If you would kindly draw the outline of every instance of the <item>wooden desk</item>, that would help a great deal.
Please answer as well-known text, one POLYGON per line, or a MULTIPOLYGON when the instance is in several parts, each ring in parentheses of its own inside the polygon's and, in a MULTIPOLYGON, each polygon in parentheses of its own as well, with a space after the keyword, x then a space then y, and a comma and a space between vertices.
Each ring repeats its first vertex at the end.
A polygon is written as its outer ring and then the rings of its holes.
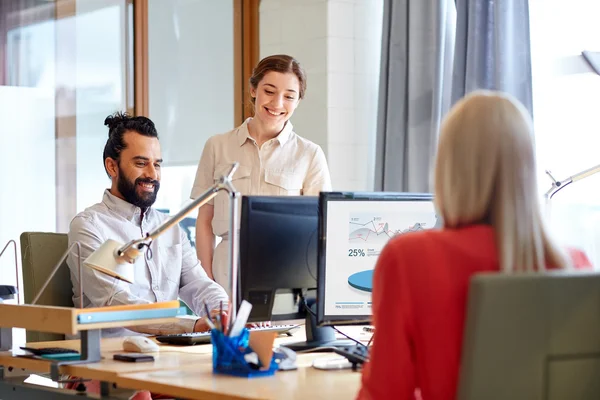
POLYGON ((213 374, 211 363, 186 367, 176 370, 150 371, 124 374, 119 376, 116 382, 119 387, 139 390, 144 389, 157 393, 163 393, 173 396, 191 399, 226 399, 230 400, 251 399, 354 399, 360 386, 360 372, 354 372, 350 370, 330 371, 317 370, 311 367, 313 359, 324 357, 333 358, 336 354, 326 353, 298 354, 298 371, 279 371, 272 377, 252 378, 250 379, 213 374))
MULTIPOLYGON (((156 360, 152 363, 130 363, 114 361, 112 357, 116 353, 122 352, 122 338, 102 339, 101 348, 102 361, 94 363, 60 367, 60 373, 117 384, 121 388, 150 391, 184 398, 233 399, 288 399, 299 398, 322 399, 354 399, 360 384, 360 373, 349 370, 335 371, 324 371, 311 368, 312 361, 317 358, 333 358, 338 356, 332 353, 311 353, 298 355, 298 371, 278 371, 274 376, 250 379, 212 374, 212 345, 183 346, 161 345, 161 351, 153 354, 156 360)), ((9 352, 0 353, 0 366, 26 369, 32 372, 45 373, 50 372, 50 362, 43 360, 15 357, 9 352)), ((32 343, 30 347, 58 347, 79 348, 79 340, 32 343)), ((304 329, 299 329, 293 337, 276 339, 277 344, 304 340, 304 329)), ((354 338, 368 339, 367 335, 357 330, 353 333, 354 338)))
MULTIPOLYGON (((122 344, 123 338, 102 339, 101 349, 102 361, 95 363, 65 366, 60 368, 61 374, 76 376, 110 382, 114 382, 119 374, 134 372, 153 370, 175 369, 199 363, 212 362, 212 346, 208 345, 198 346, 177 346, 161 345, 161 351, 152 354, 155 358, 154 363, 127 363, 113 360, 113 354, 123 353, 122 344)), ((14 357, 11 352, 0 352, 0 364, 8 367, 19 368, 39 373, 50 373, 50 362, 45 360, 27 358, 23 357, 14 357)), ((79 349, 79 339, 55 342, 42 342, 27 344, 32 347, 61 347, 79 349)))

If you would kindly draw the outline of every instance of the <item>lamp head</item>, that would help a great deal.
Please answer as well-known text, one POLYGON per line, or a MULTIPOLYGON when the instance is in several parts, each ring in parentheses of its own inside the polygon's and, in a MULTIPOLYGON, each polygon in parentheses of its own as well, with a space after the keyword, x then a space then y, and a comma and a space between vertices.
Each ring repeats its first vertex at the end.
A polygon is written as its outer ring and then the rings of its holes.
POLYGON ((124 246, 115 240, 110 239, 105 242, 86 259, 83 263, 86 267, 94 269, 105 274, 130 283, 134 283, 134 269, 132 264, 141 253, 136 246, 128 246, 127 251, 123 252, 119 250, 124 246))

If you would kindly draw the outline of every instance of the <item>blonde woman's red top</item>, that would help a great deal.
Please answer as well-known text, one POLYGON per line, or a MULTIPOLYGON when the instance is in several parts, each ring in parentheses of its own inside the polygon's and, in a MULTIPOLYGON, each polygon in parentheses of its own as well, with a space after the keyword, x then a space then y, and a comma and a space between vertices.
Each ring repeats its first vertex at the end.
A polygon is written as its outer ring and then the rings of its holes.
MULTIPOLYGON (((376 329, 376 336, 370 352, 370 361, 365 365, 362 376, 362 386, 357 399, 406 399, 441 400, 454 399, 457 387, 469 282, 474 273, 500 270, 493 229, 487 225, 475 225, 470 227, 419 232, 400 236, 391 240, 382 251, 375 269, 373 281, 373 323, 376 329)), ((575 267, 585 267, 591 264, 583 253, 572 250, 571 254, 575 267)))

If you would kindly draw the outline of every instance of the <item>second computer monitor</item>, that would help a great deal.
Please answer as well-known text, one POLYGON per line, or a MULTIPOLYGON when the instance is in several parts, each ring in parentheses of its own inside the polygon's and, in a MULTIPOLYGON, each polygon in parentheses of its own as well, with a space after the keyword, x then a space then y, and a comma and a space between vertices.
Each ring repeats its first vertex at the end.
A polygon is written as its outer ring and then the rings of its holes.
POLYGON ((371 298, 373 270, 381 250, 390 239, 398 235, 433 228, 440 225, 436 216, 432 194, 394 193, 325 192, 320 195, 319 207, 321 214, 319 225, 318 288, 317 321, 319 325, 333 325, 371 322, 371 298))
POLYGON ((316 289, 318 226, 318 196, 243 196, 240 229, 240 253, 239 298, 249 301, 253 306, 249 321, 273 321, 306 318, 303 302, 309 289, 316 289), (273 312, 275 304, 280 309, 273 312))

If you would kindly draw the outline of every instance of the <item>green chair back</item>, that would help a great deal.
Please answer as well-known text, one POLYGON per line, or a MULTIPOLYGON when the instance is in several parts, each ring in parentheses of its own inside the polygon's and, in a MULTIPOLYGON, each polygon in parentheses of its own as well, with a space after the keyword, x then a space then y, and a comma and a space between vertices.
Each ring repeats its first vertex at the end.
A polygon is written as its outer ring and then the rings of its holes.
MULTIPOLYGON (((68 247, 68 239, 66 234, 37 232, 23 232, 20 237, 23 272, 23 290, 25 303, 30 304, 37 294, 57 263, 68 247)), ((69 307, 73 307, 72 297, 73 293, 69 268, 65 261, 39 299, 37 304, 69 307)), ((33 331, 26 332, 28 342, 60 340, 65 339, 64 335, 59 334, 33 331)))

